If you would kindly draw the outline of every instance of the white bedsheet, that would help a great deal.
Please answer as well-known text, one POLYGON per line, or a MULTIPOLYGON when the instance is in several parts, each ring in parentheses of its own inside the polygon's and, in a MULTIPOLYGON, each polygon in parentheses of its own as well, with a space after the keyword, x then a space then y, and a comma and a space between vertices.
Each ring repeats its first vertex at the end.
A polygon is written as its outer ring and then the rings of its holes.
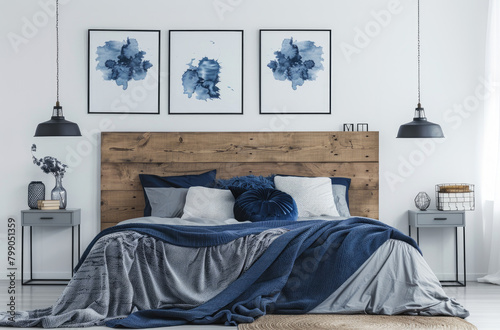
MULTIPOLYGON (((220 220, 208 219, 204 218, 194 219, 168 218, 163 218, 151 216, 147 217, 142 217, 121 221, 118 225, 134 223, 158 224, 175 225, 202 226, 209 226, 228 225, 235 224, 250 223, 250 221, 246 221, 242 222, 235 219, 220 220)), ((322 216, 323 217, 304 218, 300 218, 296 221, 324 220, 334 221, 337 220, 343 220, 348 219, 344 217, 322 216)))

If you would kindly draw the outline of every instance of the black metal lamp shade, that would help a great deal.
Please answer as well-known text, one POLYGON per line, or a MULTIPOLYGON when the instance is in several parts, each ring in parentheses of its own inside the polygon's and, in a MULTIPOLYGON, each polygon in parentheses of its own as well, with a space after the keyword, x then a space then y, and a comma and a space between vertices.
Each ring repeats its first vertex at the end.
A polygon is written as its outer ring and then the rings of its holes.
POLYGON ((400 126, 397 136, 397 138, 444 138, 444 135, 440 125, 427 121, 424 110, 421 106, 420 82, 420 72, 421 74, 420 65, 420 4, 420 0, 417 0, 417 49, 418 57, 417 55, 418 69, 418 102, 413 121, 400 126))
POLYGON ((77 124, 66 120, 63 115, 62 108, 58 103, 54 107, 52 116, 50 120, 39 124, 38 125, 34 136, 37 137, 60 136, 81 136, 80 130, 77 124))
POLYGON ((34 137, 47 137, 70 136, 81 136, 80 130, 77 124, 69 121, 65 120, 62 109, 59 102, 59 0, 55 0, 56 32, 56 87, 57 93, 56 104, 53 109, 52 118, 48 121, 38 124, 34 137))
POLYGON ((400 126, 397 136, 397 138, 444 138, 444 135, 440 125, 427 121, 425 114, 424 109, 418 106, 415 110, 415 115, 412 122, 407 123, 400 126))

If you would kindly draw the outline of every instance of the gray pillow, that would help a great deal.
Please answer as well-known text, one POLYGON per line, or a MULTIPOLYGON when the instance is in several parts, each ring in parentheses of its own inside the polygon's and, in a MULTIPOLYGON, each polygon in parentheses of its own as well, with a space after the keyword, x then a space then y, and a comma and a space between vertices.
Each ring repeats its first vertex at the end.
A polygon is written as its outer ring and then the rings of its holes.
POLYGON ((152 188, 148 187, 144 188, 150 203, 152 209, 151 216, 166 218, 179 218, 182 216, 188 190, 188 188, 170 188, 165 187, 159 188, 152 188))
POLYGON ((332 186, 332 190, 334 198, 335 203, 340 216, 348 218, 350 215, 349 207, 348 207, 346 199, 346 186, 337 184, 333 184, 332 186))

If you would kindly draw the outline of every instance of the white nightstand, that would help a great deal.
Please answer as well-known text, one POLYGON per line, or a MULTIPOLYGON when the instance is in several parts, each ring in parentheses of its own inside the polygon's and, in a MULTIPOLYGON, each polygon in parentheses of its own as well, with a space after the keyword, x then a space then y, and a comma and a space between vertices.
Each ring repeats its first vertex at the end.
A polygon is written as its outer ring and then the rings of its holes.
POLYGON ((465 238, 465 228, 466 224, 465 219, 465 211, 450 211, 428 210, 424 211, 416 210, 408 210, 409 230, 409 236, 411 236, 411 226, 416 227, 417 231, 417 243, 419 246, 419 228, 422 227, 447 228, 455 228, 455 280, 447 281, 440 281, 443 286, 466 286, 466 261, 465 238), (462 227, 463 239, 463 282, 459 281, 459 265, 458 242, 458 227, 462 227))
POLYGON ((78 251, 77 258, 79 261, 80 255, 80 220, 81 209, 44 210, 32 209, 21 211, 21 281, 22 285, 46 285, 50 284, 54 285, 65 285, 71 279, 33 279, 33 267, 32 256, 33 252, 32 235, 33 227, 72 227, 72 257, 71 274, 73 274, 73 270, 75 266, 75 227, 78 227, 77 246, 78 251), (29 227, 30 231, 29 233, 30 249, 29 259, 30 267, 30 279, 24 282, 24 231, 25 227, 29 227))

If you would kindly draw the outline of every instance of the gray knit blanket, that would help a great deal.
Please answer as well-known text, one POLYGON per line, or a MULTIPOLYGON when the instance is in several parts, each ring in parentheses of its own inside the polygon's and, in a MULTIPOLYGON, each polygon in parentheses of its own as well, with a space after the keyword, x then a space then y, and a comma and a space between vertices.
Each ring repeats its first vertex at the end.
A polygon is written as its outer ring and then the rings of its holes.
POLYGON ((249 235, 219 246, 196 248, 181 247, 163 242, 151 237, 131 231, 118 232, 102 237, 93 247, 87 258, 54 305, 48 308, 24 312, 17 312, 12 323, 10 314, 0 313, 0 326, 57 328, 58 327, 79 327, 102 326, 106 321, 118 318, 123 318, 136 311, 160 308, 178 307, 189 309, 200 305, 217 295, 251 266, 275 239, 286 231, 280 228, 267 230, 259 234, 249 235))

